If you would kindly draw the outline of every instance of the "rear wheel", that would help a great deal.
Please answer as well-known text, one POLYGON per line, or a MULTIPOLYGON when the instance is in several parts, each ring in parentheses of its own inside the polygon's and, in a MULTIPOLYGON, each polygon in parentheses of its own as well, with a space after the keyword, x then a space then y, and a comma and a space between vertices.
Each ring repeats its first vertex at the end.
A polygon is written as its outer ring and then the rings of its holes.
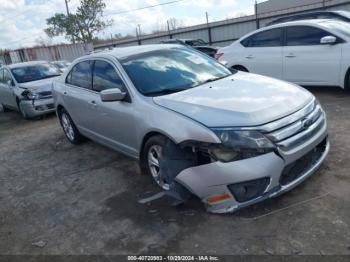
POLYGON ((63 109, 61 109, 59 115, 60 122, 64 132, 68 140, 73 144, 79 144, 84 141, 84 138, 80 133, 76 127, 73 121, 67 111, 63 109))

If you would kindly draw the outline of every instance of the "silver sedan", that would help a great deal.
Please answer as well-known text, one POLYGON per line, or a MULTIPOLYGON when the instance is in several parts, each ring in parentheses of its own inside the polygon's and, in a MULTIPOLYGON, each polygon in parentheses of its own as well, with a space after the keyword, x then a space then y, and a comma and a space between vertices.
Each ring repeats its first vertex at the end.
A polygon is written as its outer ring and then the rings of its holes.
POLYGON ((92 54, 76 60, 66 72, 54 85, 54 99, 61 125, 69 141, 75 144, 83 141, 86 137, 139 160, 143 171, 149 174, 165 193, 175 198, 178 203, 184 202, 193 194, 200 198, 209 212, 220 213, 231 212, 288 191, 295 187, 315 172, 327 155, 329 148, 325 113, 312 94, 298 86, 275 79, 237 71, 232 72, 214 60, 194 50, 179 45, 151 45, 149 46, 119 48, 109 51, 92 54))

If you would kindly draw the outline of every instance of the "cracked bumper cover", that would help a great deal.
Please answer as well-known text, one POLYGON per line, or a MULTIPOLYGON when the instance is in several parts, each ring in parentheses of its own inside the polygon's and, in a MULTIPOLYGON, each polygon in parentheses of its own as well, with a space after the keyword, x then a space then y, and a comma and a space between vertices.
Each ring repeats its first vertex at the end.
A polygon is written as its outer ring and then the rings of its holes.
POLYGON ((26 113, 29 117, 34 117, 55 112, 54 102, 53 98, 47 98, 49 99, 31 100, 23 100, 21 101, 21 105, 26 113))
POLYGON ((320 166, 328 154, 329 146, 326 126, 311 139, 289 152, 280 152, 280 157, 274 152, 252 158, 229 163, 215 162, 209 164, 193 167, 184 170, 174 179, 185 187, 190 191, 199 197, 206 206, 207 211, 214 213, 224 213, 233 212, 237 210, 257 203, 269 198, 275 197, 292 189, 301 183, 313 174, 320 166), (292 162, 301 158, 314 149, 322 142, 325 142, 325 147, 317 160, 301 172, 297 178, 287 184, 281 185, 280 179, 284 169, 292 162), (235 198, 228 186, 234 184, 265 178, 267 177, 271 179, 263 193, 257 197, 245 202, 238 202, 235 198), (209 204, 208 199, 216 195, 223 195, 221 194, 229 195, 230 199, 225 199, 214 204, 209 204))

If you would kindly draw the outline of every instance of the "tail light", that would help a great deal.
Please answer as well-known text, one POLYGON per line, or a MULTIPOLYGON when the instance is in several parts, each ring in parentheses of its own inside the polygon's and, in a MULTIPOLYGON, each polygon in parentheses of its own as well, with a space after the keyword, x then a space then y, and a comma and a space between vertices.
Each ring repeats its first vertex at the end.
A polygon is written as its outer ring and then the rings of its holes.
POLYGON ((223 52, 217 51, 215 55, 215 59, 217 60, 223 55, 225 54, 223 52))

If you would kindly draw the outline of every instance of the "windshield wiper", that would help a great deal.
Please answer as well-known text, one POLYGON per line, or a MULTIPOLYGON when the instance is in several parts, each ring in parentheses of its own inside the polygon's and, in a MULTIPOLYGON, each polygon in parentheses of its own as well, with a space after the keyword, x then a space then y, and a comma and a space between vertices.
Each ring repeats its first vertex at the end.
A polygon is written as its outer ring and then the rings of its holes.
POLYGON ((192 87, 187 87, 189 88, 169 88, 161 89, 157 91, 149 92, 143 94, 147 96, 163 95, 179 92, 186 90, 187 90, 192 87))
POLYGON ((230 75, 220 76, 222 77, 211 78, 199 83, 198 84, 193 87, 195 87, 208 83, 213 82, 218 80, 223 79, 232 75, 233 74, 228 74, 230 75))

